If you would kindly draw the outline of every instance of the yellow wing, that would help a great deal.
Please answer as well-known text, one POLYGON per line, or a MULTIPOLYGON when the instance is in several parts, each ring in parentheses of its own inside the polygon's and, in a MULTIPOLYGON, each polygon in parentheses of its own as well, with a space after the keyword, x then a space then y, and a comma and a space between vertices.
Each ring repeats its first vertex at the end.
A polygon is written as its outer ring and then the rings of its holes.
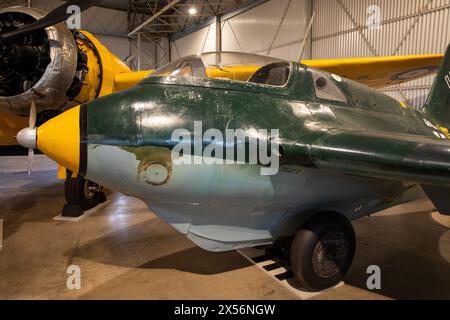
POLYGON ((116 75, 114 80, 115 84, 115 92, 125 90, 132 87, 142 80, 150 75, 155 70, 148 70, 144 71, 134 72, 121 73, 116 75))
POLYGON ((330 60, 303 60, 302 63, 311 67, 320 69, 361 83, 370 87, 378 89, 399 84, 427 76, 431 75, 437 72, 444 56, 438 53, 437 55, 420 55, 387 57, 363 58, 332 59, 330 60))
MULTIPOLYGON (((330 59, 320 60, 303 60, 301 63, 311 67, 321 69, 361 83, 370 87, 378 89, 384 88, 389 86, 396 85, 431 75, 437 72, 443 58, 442 54, 430 55, 395 56, 387 57, 361 58, 330 59)), ((208 70, 208 76, 212 78, 228 78, 232 80, 245 80, 261 66, 243 67, 236 66, 226 68, 226 72, 221 69, 208 70)), ((150 74, 152 71, 124 73, 116 76, 116 92, 132 86, 150 74)))
MULTIPOLYGON (((217 78, 233 80, 246 81, 262 66, 235 66, 231 67, 224 67, 220 68, 214 67, 210 67, 206 69, 206 73, 209 78, 217 78)), ((151 75, 155 70, 145 70, 147 71, 120 73, 115 76, 115 87, 114 85, 115 92, 125 90, 132 87, 145 78, 151 75)))

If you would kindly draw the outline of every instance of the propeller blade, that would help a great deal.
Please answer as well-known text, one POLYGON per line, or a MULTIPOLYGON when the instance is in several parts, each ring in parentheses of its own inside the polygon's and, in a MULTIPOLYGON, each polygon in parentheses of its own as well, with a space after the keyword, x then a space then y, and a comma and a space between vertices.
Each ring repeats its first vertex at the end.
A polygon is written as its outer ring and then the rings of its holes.
POLYGON ((33 99, 31 104, 29 120, 29 127, 31 128, 35 128, 37 115, 36 112, 36 108, 34 99, 33 99))
POLYGON ((49 13, 43 18, 31 24, 17 30, 0 35, 0 45, 14 40, 20 37, 38 30, 43 29, 48 27, 62 22, 68 19, 72 15, 67 13, 68 7, 74 5, 79 7, 82 12, 99 3, 104 0, 70 0, 49 13))
POLYGON ((30 176, 32 172, 32 168, 34 160, 34 149, 29 149, 28 152, 28 176, 30 176))

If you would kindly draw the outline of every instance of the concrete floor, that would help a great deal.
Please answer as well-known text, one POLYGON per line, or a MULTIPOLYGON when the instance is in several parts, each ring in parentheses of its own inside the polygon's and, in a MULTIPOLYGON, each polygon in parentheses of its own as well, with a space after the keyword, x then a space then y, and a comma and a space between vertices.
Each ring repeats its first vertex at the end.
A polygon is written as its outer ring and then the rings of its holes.
MULTIPOLYGON (((109 195, 110 202, 79 222, 54 221, 64 203, 62 182, 55 179, 55 166, 43 156, 38 156, 32 176, 20 171, 26 168, 26 159, 22 157, 0 157, 0 219, 4 219, 3 248, 0 252, 0 299, 300 299, 299 295, 262 270, 255 266, 237 252, 211 253, 201 250, 151 213, 141 201, 115 193, 109 195), (67 290, 66 285, 66 267, 77 264, 81 270, 81 290, 67 290)), ((369 218, 362 219, 354 223, 358 240, 357 253, 344 285, 317 295, 311 299, 382 299, 427 298, 450 299, 450 219, 431 213, 432 204, 425 200, 394 208, 369 218), (367 267, 374 264, 380 266, 382 273, 382 289, 375 292, 366 289, 367 267)))

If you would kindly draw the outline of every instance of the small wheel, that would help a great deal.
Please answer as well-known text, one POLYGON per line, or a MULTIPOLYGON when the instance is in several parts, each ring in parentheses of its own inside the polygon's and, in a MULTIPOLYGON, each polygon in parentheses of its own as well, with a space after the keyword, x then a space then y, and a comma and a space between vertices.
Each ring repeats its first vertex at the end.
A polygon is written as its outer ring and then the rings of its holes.
POLYGON ((321 213, 309 220, 297 233, 291 244, 291 267, 296 279, 300 285, 310 290, 319 291, 326 289, 338 284, 341 281, 351 265, 355 253, 356 243, 355 234, 352 225, 344 216, 333 213, 321 213))
POLYGON ((85 179, 79 176, 73 179, 68 173, 65 184, 65 196, 67 204, 72 205, 79 205, 83 211, 89 210, 104 202, 106 198, 103 192, 101 192, 101 186, 91 181, 85 179))

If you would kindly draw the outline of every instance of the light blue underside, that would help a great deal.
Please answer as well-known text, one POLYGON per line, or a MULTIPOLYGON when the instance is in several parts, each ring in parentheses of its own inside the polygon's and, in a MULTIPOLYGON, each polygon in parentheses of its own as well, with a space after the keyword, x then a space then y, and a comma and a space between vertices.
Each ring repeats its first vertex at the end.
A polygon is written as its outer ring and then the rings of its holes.
POLYGON ((293 235, 305 219, 318 212, 329 211, 338 212, 353 220, 381 210, 422 196, 421 189, 417 186, 407 188, 399 183, 347 176, 314 168, 302 168, 301 172, 289 172, 284 167, 276 176, 261 176, 259 165, 173 165, 172 173, 167 183, 157 186, 145 182, 145 172, 138 175, 139 162, 134 154, 115 146, 91 145, 88 148, 88 168, 86 178, 113 190, 142 199, 154 213, 188 237, 199 246, 210 251, 222 251, 271 243, 279 237, 293 235))

